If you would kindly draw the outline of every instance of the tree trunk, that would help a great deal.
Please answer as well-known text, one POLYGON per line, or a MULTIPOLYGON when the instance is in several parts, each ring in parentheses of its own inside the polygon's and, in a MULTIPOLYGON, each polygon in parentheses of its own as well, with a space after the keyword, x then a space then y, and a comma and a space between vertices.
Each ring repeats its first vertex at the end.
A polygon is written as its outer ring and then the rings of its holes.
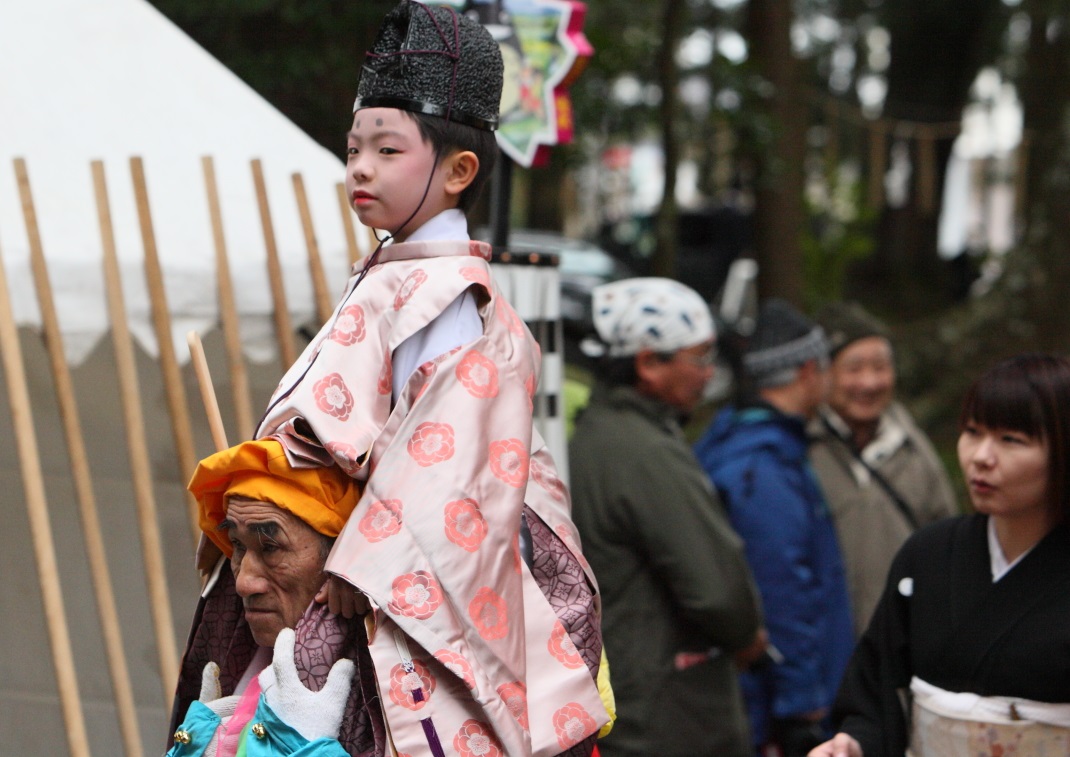
POLYGON ((771 84, 773 90, 767 104, 772 123, 773 140, 765 155, 758 155, 753 223, 754 253, 759 265, 758 289, 761 297, 782 297, 801 307, 804 301, 803 257, 801 239, 805 217, 803 208, 806 108, 802 95, 799 63, 792 54, 790 32, 793 19, 792 4, 778 0, 750 0, 747 13, 747 26, 752 56, 762 77, 771 84))
POLYGON ((662 44, 657 57, 658 79, 662 94, 659 110, 662 132, 662 148, 664 159, 664 192, 655 220, 656 249, 651 261, 651 273, 656 276, 674 277, 676 272, 678 241, 678 210, 675 199, 676 177, 680 151, 676 130, 678 106, 678 72, 675 59, 675 53, 688 5, 682 0, 666 0, 663 7, 662 30, 662 44))
MULTIPOLYGON (((886 5, 883 19, 891 33, 891 62, 887 72, 888 92, 882 117, 895 122, 948 125, 958 123, 969 95, 969 89, 980 67, 993 57, 999 41, 993 36, 1001 0, 899 0, 886 5)), ((941 132, 904 132, 900 135, 909 142, 912 173, 906 205, 881 208, 876 250, 872 258, 856 268, 857 297, 876 303, 878 310, 893 310, 903 315, 921 315, 951 304, 954 290, 950 268, 937 254, 937 234, 945 171, 956 133, 941 132), (931 202, 924 201, 918 179, 920 171, 932 171, 931 202), (933 149, 925 156, 926 135, 933 149)), ((894 133, 887 146, 896 142, 894 133)))
POLYGON ((1067 13, 1055 14, 1055 4, 1035 1, 1026 5, 1032 20, 1030 41, 1024 76, 1019 85, 1023 103, 1028 152, 1025 197, 1027 232, 1007 275, 1009 285, 1013 285, 1014 277, 1028 282, 1028 291, 1019 293, 1027 308, 1027 317, 1035 325, 1038 348, 1065 352, 1070 330, 1070 311, 1065 304, 1070 301, 1070 238, 1065 231, 1070 215, 1070 81, 1070 35, 1066 29, 1067 13), (1049 36, 1049 22, 1062 21, 1060 30, 1049 36))

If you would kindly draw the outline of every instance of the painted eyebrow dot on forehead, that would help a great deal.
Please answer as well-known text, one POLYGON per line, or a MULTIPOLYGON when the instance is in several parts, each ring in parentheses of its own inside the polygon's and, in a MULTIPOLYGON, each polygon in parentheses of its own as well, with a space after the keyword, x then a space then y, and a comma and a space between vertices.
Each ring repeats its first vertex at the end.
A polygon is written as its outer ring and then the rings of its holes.
POLYGON ((355 124, 355 128, 359 129, 361 126, 361 121, 359 120, 357 120, 355 124))
POLYGON ((382 127, 383 125, 383 120, 381 119, 376 119, 376 126, 378 127, 382 127))

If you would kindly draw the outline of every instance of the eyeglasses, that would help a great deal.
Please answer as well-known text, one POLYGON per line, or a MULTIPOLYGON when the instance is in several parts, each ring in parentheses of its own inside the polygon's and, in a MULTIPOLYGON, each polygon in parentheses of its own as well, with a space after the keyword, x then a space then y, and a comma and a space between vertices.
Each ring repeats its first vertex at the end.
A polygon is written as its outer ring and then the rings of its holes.
POLYGON ((698 368, 706 368, 714 365, 716 357, 716 350, 712 347, 699 354, 692 353, 682 350, 674 353, 674 357, 678 357, 682 359, 686 362, 698 368))

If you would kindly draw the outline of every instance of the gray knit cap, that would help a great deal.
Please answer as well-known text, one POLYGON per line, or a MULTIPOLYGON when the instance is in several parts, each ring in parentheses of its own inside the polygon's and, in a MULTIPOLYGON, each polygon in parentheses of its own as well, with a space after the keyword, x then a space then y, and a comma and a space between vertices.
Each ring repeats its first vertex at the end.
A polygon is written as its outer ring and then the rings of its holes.
POLYGON ((831 356, 835 357, 838 352, 858 340, 874 336, 890 339, 889 329, 878 319, 869 313, 857 302, 835 302, 827 305, 817 312, 815 319, 823 326, 828 336, 831 356))
POLYGON ((499 45, 481 24, 444 6, 431 6, 411 0, 402 0, 385 18, 376 40, 367 55, 358 84, 354 112, 363 108, 384 107, 437 116, 480 129, 492 131, 497 128, 503 79, 503 63, 499 45))
POLYGON ((783 385, 793 380, 795 369, 813 358, 827 363, 829 351, 824 331, 786 301, 778 299, 770 299, 761 306, 754 336, 743 359, 744 367, 757 389, 783 385))

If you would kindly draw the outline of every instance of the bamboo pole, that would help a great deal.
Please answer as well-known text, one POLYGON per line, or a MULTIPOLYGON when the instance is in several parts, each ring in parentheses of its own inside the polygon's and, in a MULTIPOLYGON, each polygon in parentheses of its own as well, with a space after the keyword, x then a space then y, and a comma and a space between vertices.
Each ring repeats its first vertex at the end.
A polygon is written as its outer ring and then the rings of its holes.
POLYGON ((353 223, 353 211, 349 201, 344 183, 339 182, 335 185, 341 213, 341 217, 348 253, 349 262, 352 267, 361 257, 357 242, 355 230, 353 223))
POLYGON ((172 616, 163 561, 163 552, 153 491, 151 472, 134 354, 128 327, 103 164, 100 160, 91 163, 104 255, 105 282, 128 449, 151 612, 154 624, 165 709, 169 710, 177 684, 178 666, 172 616))
POLYGON ((243 355, 239 323, 223 228, 222 216, 213 161, 210 156, 203 156, 202 162, 216 254, 216 267, 220 314, 228 360, 228 366, 239 439, 249 439, 253 433, 253 417, 249 383, 243 355))
POLYGON ((70 459, 71 473, 79 506, 81 523, 94 590, 124 751, 130 757, 142 754, 142 743, 114 594, 88 461, 88 457, 71 375, 63 351, 62 337, 47 269, 27 168, 24 159, 15 159, 15 171, 31 255, 31 263, 53 379, 70 459))
POLYGON ((69 752, 72 757, 89 757, 90 753, 63 602, 55 550, 52 534, 24 364, 3 264, 0 257, 0 361, 3 365, 8 389, 8 399, 14 433, 14 444, 17 449, 35 558, 61 707, 65 725, 69 752))
POLYGON ((225 449, 229 446, 226 437, 225 429, 219 409, 202 343, 196 331, 190 331, 187 335, 187 341, 202 400, 205 410, 214 447, 217 452, 225 449))
MULTIPOLYGON (((202 344, 198 334, 191 330, 187 335, 187 343, 207 418, 214 447, 217 452, 225 449, 229 446, 202 344)), ((206 580, 223 554, 219 548, 202 534, 196 551, 196 565, 202 576, 206 580)))
MULTIPOLYGON (((148 288, 159 355, 159 359, 171 421, 173 439, 178 462, 179 480, 186 481, 191 476, 197 463, 188 414, 187 403, 179 366, 175 354, 162 270, 158 257, 143 165, 141 157, 131 157, 130 165, 144 250, 146 281, 148 288)), ((186 496, 189 521, 194 542, 198 540, 200 532, 197 513, 197 502, 188 491, 186 496)))
POLYGON ((298 173, 293 173, 292 179, 305 237, 313 286, 318 325, 322 325, 328 321, 332 312, 332 305, 329 295, 325 275, 313 226, 311 216, 302 176, 298 173))
POLYGON ((293 329, 289 314, 278 251, 261 163, 260 159, 253 159, 251 165, 266 249, 269 280, 273 299, 276 335, 280 350, 284 370, 296 362, 297 356, 293 336, 293 329))

